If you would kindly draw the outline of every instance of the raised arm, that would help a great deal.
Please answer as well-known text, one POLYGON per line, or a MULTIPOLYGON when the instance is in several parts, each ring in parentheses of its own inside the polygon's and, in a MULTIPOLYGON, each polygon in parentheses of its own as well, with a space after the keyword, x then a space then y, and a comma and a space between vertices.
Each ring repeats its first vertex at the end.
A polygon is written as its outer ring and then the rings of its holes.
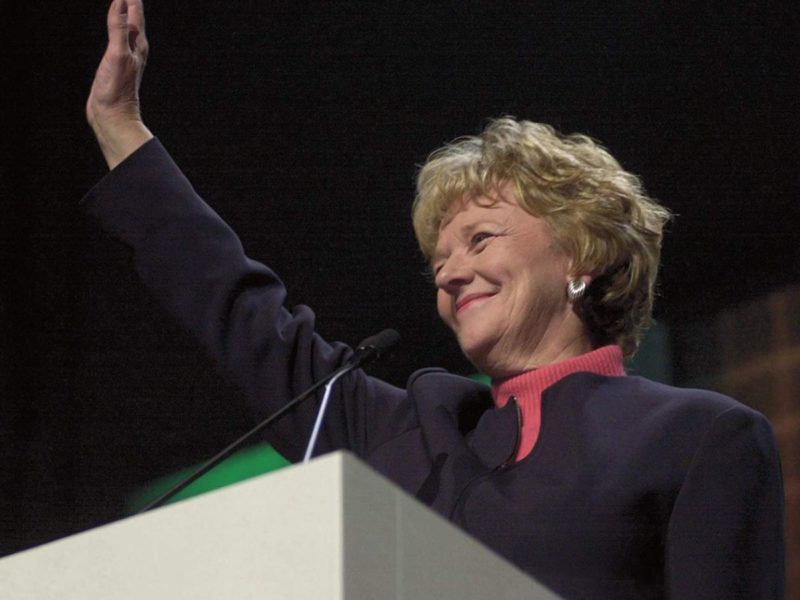
POLYGON ((144 10, 141 0, 113 0, 109 8, 107 19, 108 45, 97 70, 86 105, 86 115, 110 169, 114 168, 153 136, 142 121, 139 102, 139 88, 147 59, 148 45, 145 33, 144 10))
MULTIPOLYGON (((144 125, 140 115, 138 92, 148 50, 144 32, 143 6, 140 0, 114 0, 108 14, 109 44, 99 66, 85 109, 111 171, 90 191, 81 205, 106 231, 130 248, 139 277, 164 307, 194 335, 220 367, 250 401, 259 420, 349 359, 353 350, 341 343, 329 343, 315 333, 315 313, 302 305, 289 310, 285 305, 286 291, 277 275, 265 266, 247 257, 238 237, 200 197, 163 148, 144 125)), ((380 444, 414 425, 413 418, 401 423, 391 412, 405 399, 405 391, 368 376, 360 370, 339 382, 319 447, 321 451, 345 447, 365 457, 380 444)), ((269 431, 270 440, 288 459, 300 460, 315 417, 315 406, 309 402, 294 410, 269 431)))

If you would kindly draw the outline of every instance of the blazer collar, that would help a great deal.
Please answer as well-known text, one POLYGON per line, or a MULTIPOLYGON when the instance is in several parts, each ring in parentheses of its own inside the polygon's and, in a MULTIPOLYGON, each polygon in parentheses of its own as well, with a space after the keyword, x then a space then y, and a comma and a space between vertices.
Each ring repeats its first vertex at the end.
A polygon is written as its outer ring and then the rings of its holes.
POLYGON ((429 369, 415 373, 409 381, 409 396, 415 404, 423 434, 423 438, 431 457, 464 453, 473 455, 484 469, 492 470, 513 459, 518 442, 520 427, 518 406, 512 401, 501 408, 495 407, 489 386, 436 369, 429 369))

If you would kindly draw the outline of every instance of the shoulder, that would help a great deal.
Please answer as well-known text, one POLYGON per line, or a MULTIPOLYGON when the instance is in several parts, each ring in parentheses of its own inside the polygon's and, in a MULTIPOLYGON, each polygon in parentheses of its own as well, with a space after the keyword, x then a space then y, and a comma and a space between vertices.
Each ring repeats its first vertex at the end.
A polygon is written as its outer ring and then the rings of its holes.
POLYGON ((688 412, 713 419, 724 412, 731 410, 754 416, 761 414, 732 398, 720 393, 704 389, 675 387, 637 376, 610 377, 588 373, 576 373, 561 380, 551 388, 557 395, 574 395, 579 393, 589 401, 603 404, 606 409, 618 408, 622 410, 637 412, 683 413, 688 412))
POLYGON ((458 421, 459 430, 465 431, 474 428, 484 413, 494 407, 490 388, 484 384, 469 378, 450 373, 442 369, 428 368, 416 372, 409 378, 407 390, 409 400, 415 408, 422 423, 432 424, 443 418, 458 421))
POLYGON ((700 443, 710 435, 738 435, 747 431, 752 436, 766 440, 768 445, 773 445, 773 432, 768 420, 759 412, 726 395, 708 390, 670 386, 636 376, 610 377, 587 373, 577 373, 563 379, 546 391, 550 398, 549 402, 573 407, 572 412, 581 414, 593 423, 608 427, 612 430, 628 429, 632 436, 637 432, 648 432, 656 437, 670 438, 676 445, 684 442, 693 445, 700 443))
POLYGON ((408 388, 433 386, 434 387, 459 387, 463 386, 484 389, 488 387, 483 384, 468 377, 454 374, 442 368, 436 367, 429 367, 415 371, 409 378, 407 384, 408 388))
POLYGON ((484 384, 470 378, 454 374, 440 368, 426 368, 414 372, 407 381, 407 390, 410 396, 420 401, 427 401, 439 404, 444 402, 449 404, 478 397, 483 397, 491 393, 490 388, 484 384))

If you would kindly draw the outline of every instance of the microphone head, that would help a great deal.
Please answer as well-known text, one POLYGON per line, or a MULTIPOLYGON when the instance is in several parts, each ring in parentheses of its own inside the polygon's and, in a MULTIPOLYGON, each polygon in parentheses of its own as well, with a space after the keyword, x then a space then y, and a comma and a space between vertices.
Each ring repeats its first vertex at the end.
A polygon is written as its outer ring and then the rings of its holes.
POLYGON ((349 362, 352 367, 361 366, 369 362, 378 358, 388 350, 392 348, 400 342, 400 334, 395 329, 385 329, 377 334, 364 339, 357 347, 349 362))
POLYGON ((379 356, 384 352, 392 348, 398 344, 400 340, 400 335, 395 329, 387 328, 378 333, 363 340, 357 347, 358 350, 372 350, 379 356))

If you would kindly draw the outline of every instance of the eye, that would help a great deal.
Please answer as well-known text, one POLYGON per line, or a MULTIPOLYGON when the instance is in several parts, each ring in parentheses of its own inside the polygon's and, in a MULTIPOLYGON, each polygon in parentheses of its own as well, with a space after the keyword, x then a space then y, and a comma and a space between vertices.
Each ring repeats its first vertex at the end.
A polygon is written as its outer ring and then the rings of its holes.
POLYGON ((486 232, 478 232, 472 236, 470 242, 473 247, 477 246, 489 239, 493 237, 493 234, 486 232))

